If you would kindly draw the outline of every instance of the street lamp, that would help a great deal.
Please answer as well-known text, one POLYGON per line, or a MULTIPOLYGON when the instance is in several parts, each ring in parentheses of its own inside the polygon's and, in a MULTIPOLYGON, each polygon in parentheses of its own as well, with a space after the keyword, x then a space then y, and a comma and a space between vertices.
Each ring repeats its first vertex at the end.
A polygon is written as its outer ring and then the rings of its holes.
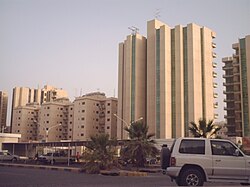
POLYGON ((48 136, 49 132, 51 129, 62 125, 61 123, 56 125, 55 125, 48 128, 46 128, 46 138, 45 142, 48 142, 48 136))
POLYGON ((123 119, 116 114, 114 114, 115 117, 120 120, 124 123, 125 123, 128 128, 131 124, 132 124, 138 121, 143 120, 143 117, 141 117, 136 120, 129 123, 129 124, 123 119))

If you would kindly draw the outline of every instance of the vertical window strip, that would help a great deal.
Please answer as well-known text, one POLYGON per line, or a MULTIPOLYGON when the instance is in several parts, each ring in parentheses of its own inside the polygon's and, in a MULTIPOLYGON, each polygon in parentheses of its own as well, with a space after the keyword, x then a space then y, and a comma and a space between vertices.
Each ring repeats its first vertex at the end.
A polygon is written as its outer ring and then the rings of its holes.
POLYGON ((249 119, 249 115, 248 106, 249 105, 248 101, 248 97, 247 82, 247 72, 246 55, 245 38, 241 39, 240 40, 240 52, 241 66, 242 90, 242 95, 243 101, 242 105, 243 105, 242 109, 243 117, 243 136, 249 136, 250 134, 248 123, 249 119))
POLYGON ((132 75, 131 80, 131 121, 134 121, 135 119, 135 61, 136 45, 136 35, 133 35, 132 38, 132 68, 131 77, 132 75))
POLYGON ((176 90, 175 71, 176 71, 175 68, 175 29, 171 29, 171 88, 172 102, 171 101, 172 108, 172 137, 175 138, 176 138, 176 94, 175 96, 176 90))
POLYGON ((160 29, 157 29, 156 32, 156 138, 160 138, 160 29))
POLYGON ((183 58, 184 68, 184 100, 184 131, 186 138, 188 135, 188 127, 189 123, 188 114, 188 65, 187 46, 187 27, 184 27, 183 30, 183 54, 184 60, 183 58))
POLYGON ((201 117, 206 118, 206 101, 205 86, 205 71, 204 56, 204 29, 202 28, 200 29, 201 45, 201 63, 202 79, 202 114, 203 116, 201 117))

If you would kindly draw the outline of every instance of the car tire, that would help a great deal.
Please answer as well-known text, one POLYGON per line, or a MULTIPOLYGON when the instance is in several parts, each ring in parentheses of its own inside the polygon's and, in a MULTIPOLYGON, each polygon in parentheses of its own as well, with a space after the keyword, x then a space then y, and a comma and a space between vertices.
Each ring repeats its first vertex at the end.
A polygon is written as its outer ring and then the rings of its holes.
POLYGON ((17 158, 13 157, 15 158, 11 158, 13 159, 10 161, 15 162, 17 161, 17 158))
POLYGON ((168 147, 163 147, 161 151, 161 167, 164 171, 165 170, 169 167, 170 162, 169 164, 170 160, 170 155, 171 155, 170 151, 168 147))
POLYGON ((180 180, 178 185, 183 186, 203 186, 204 182, 204 178, 202 172, 198 169, 187 169, 183 171, 182 171, 179 177, 178 177, 180 180))

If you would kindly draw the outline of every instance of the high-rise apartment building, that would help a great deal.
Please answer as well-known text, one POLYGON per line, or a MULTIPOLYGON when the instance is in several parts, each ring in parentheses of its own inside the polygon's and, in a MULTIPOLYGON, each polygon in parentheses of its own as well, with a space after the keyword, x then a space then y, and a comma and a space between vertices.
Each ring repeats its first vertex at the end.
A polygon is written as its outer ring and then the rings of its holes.
POLYGON ((68 97, 68 95, 66 91, 61 88, 56 88, 52 86, 48 85, 45 85, 44 88, 41 89, 41 104, 45 102, 50 102, 56 99, 61 98, 68 97))
POLYGON ((4 131, 6 127, 7 113, 8 101, 8 97, 7 92, 0 91, 0 132, 4 132, 4 131))
POLYGON ((12 132, 13 124, 13 112, 16 107, 26 106, 28 104, 33 104, 31 103, 39 104, 39 105, 45 102, 49 102, 59 98, 68 97, 67 92, 64 90, 52 87, 52 86, 45 85, 43 89, 36 89, 25 87, 15 87, 13 90, 12 102, 11 119, 11 130, 12 132))
POLYGON ((127 133, 123 131, 126 124, 120 119, 124 119, 128 122, 134 121, 141 117, 146 117, 146 38, 142 36, 135 32, 134 34, 127 36, 126 40, 119 44, 119 70, 118 85, 119 89, 118 96, 118 113, 117 113, 119 117, 117 125, 118 133, 118 137, 121 139, 127 138, 127 133))
POLYGON ((37 135, 38 124, 37 126, 38 120, 38 113, 40 106, 38 105, 33 104, 29 104, 25 106, 19 106, 14 108, 13 110, 12 133, 21 134, 21 136, 20 141, 23 142, 36 141, 38 133, 37 135))
POLYGON ((225 117, 227 120, 228 136, 250 136, 250 76, 250 34, 244 38, 239 39, 238 43, 233 44, 232 47, 235 51, 232 57, 226 57, 221 60, 226 64, 223 68, 224 72, 223 76, 225 79, 224 85, 226 89, 225 89, 224 93, 226 96, 226 100, 225 98, 226 105, 225 109, 227 113, 225 117))
POLYGON ((95 136, 101 133, 109 134, 110 138, 115 138, 117 131, 116 127, 117 121, 116 117, 112 114, 117 113, 117 99, 113 98, 108 98, 102 93, 96 92, 98 93, 92 93, 81 96, 76 98, 74 102, 73 113, 73 118, 69 119, 73 121, 72 131, 72 135, 74 141, 85 140, 90 140, 90 136, 95 136))
MULTIPOLYGON (((213 40, 215 33, 210 29, 193 24, 189 24, 185 27, 179 25, 172 28, 164 23, 157 20, 152 20, 147 22, 147 38, 141 36, 146 42, 144 49, 136 48, 139 42, 138 39, 139 35, 135 33, 127 37, 127 40, 119 45, 119 56, 118 115, 122 120, 118 124, 118 128, 122 127, 123 121, 127 123, 138 119, 142 115, 149 128, 149 133, 154 133, 156 138, 172 138, 185 136, 189 136, 188 130, 188 126, 191 121, 197 122, 200 118, 214 119, 214 86, 217 84, 212 81, 216 74, 213 70, 215 66, 213 59, 217 55, 212 51, 216 46, 213 40), (137 102, 134 98, 136 93, 134 90, 138 93, 144 92, 142 96, 137 97, 137 102), (142 110, 136 103, 143 103, 142 110), (132 111, 136 111, 140 115, 134 116, 132 111), (138 64, 144 64, 143 68, 138 68, 138 64), (146 55, 146 59, 141 57, 146 55)), ((125 135, 122 128, 118 130, 118 139, 125 135)))
POLYGON ((38 131, 38 140, 41 141, 46 141, 48 142, 53 141, 68 140, 68 116, 69 108, 72 103, 70 102, 68 98, 60 98, 54 100, 50 102, 43 103, 39 111, 38 122, 37 121, 38 131))

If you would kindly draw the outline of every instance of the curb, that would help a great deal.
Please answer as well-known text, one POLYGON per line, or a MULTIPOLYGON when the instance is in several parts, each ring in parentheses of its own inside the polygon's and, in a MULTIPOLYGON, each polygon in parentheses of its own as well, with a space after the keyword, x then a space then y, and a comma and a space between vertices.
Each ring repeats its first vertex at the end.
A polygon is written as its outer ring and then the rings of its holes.
POLYGON ((119 170, 121 171, 112 171, 102 170, 101 169, 100 174, 110 176, 141 176, 143 177, 148 175, 148 173, 147 172, 133 171, 119 170))
POLYGON ((65 167, 49 166, 37 165, 19 164, 15 164, 11 163, 13 164, 7 163, 0 163, 0 166, 14 167, 27 168, 45 169, 50 170, 56 170, 65 171, 72 172, 81 173, 82 171, 82 169, 81 168, 65 167))

